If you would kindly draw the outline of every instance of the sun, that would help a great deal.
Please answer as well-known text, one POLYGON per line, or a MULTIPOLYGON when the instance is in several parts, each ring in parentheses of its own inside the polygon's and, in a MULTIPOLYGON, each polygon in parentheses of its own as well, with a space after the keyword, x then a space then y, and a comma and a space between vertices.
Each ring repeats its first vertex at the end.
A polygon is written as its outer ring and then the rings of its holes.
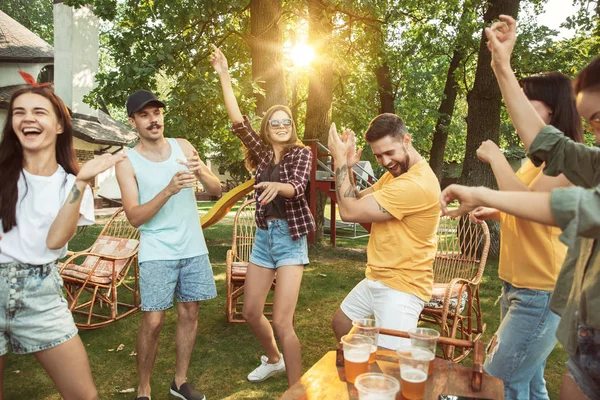
POLYGON ((292 48, 290 52, 290 56, 293 62, 296 67, 304 67, 309 65, 315 57, 313 49, 306 44, 302 43, 296 45, 292 48))

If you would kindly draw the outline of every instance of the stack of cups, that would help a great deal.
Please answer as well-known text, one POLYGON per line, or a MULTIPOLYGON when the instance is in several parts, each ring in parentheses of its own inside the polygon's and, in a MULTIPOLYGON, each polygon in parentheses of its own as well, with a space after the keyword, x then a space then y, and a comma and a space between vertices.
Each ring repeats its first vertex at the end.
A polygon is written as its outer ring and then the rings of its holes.
POLYGON ((376 353, 378 344, 379 328, 376 324, 375 319, 360 319, 352 322, 353 326, 351 333, 363 335, 371 337, 373 340, 371 351, 368 363, 373 364, 376 360, 376 353))
POLYGON ((423 398, 425 389, 426 379, 432 374, 437 342, 440 333, 430 328, 415 328, 408 331, 411 341, 410 346, 402 346, 397 349, 399 360, 400 373, 402 385, 402 394, 406 399, 413 400, 419 400, 423 398))
POLYGON ((397 379, 391 376, 380 373, 366 373, 357 377, 355 381, 355 386, 357 389, 359 396, 359 400, 395 400, 396 396, 400 389, 400 385, 397 379))
POLYGON ((342 337, 341 340, 343 348, 345 373, 347 382, 354 383, 357 376, 366 373, 368 370, 368 363, 373 343, 373 339, 371 337, 363 335, 351 333, 342 337))

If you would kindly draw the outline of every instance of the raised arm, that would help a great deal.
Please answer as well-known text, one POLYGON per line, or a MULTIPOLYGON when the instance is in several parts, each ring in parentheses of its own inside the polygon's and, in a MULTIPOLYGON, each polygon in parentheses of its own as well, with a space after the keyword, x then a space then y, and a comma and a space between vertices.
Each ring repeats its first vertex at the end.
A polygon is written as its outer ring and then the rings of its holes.
POLYGON ((328 146, 332 156, 335 167, 335 175, 336 197, 341 218, 345 221, 362 223, 363 222, 370 223, 390 220, 394 217, 377 202, 374 196, 362 196, 359 198, 352 176, 352 170, 348 166, 348 156, 353 150, 354 145, 345 132, 340 139, 336 129, 335 124, 331 124, 329 133, 328 146))
POLYGON ((228 68, 228 64, 226 58, 220 49, 213 45, 213 51, 210 62, 217 73, 222 87, 224 100, 229 117, 234 124, 243 122, 243 117, 238 105, 232 86, 228 68))
POLYGON ((83 165, 67 198, 53 222, 49 230, 46 241, 48 248, 54 250, 64 247, 73 236, 75 234, 80 216, 80 207, 84 192, 90 180, 98 174, 121 162, 126 158, 125 154, 121 153, 116 155, 106 154, 89 161, 83 165))
POLYGON ((116 170, 116 174, 121 193, 124 210, 129 221, 136 228, 153 218, 170 198, 184 188, 191 188, 195 185, 196 178, 192 172, 187 170, 182 170, 175 173, 169 184, 150 201, 141 205, 139 203, 139 193, 134 171, 130 161, 128 160, 117 165, 116 170))
POLYGON ((508 111, 515 127, 527 150, 537 135, 546 125, 526 97, 521 88, 510 66, 510 59, 516 38, 516 21, 511 17, 507 15, 499 15, 501 21, 493 23, 491 27, 485 29, 485 33, 488 39, 488 47, 492 54, 492 60, 491 65, 494 71, 508 111))

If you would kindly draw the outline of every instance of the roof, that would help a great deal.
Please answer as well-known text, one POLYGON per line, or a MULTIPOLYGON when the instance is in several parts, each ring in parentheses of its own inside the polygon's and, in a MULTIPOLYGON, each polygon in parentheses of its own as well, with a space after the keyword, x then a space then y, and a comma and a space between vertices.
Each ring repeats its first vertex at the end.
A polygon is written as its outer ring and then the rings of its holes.
POLYGON ((52 63, 54 59, 54 50, 52 46, 19 23, 0 10, 0 61, 5 62, 38 63, 52 63))
MULTIPOLYGON (((76 113, 72 115, 72 123, 74 132, 74 136, 90 143, 117 146, 125 146, 138 138, 137 133, 121 123, 115 120, 109 115, 97 109, 97 117, 76 113)), ((0 87, 0 109, 8 109, 11 96, 15 91, 29 85, 14 85, 12 86, 0 87)))
POLYGON ((72 115, 72 121, 74 132, 74 136, 86 141, 98 144, 102 144, 120 146, 124 146, 139 138, 138 135, 133 131, 114 119, 103 111, 97 110, 97 117, 76 113, 72 115))

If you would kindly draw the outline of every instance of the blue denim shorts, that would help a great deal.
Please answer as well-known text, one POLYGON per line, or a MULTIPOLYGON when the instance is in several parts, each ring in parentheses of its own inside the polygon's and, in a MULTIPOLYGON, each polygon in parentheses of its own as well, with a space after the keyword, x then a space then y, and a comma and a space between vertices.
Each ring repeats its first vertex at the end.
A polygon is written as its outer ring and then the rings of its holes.
POLYGON ((600 399, 600 331, 595 330, 584 325, 578 326, 578 349, 576 355, 570 355, 569 359, 567 363, 567 368, 582 392, 591 399, 600 399))
POLYGON ((307 237, 303 236, 296 240, 292 240, 286 220, 280 219, 266 220, 268 229, 257 228, 253 247, 249 261, 257 266, 274 269, 284 266, 301 265, 305 265, 309 264, 307 244, 307 237))
POLYGON ((192 302, 211 299, 216 297, 217 293, 211 266, 207 254, 199 256, 175 260, 154 260, 141 262, 139 271, 142 311, 161 311, 173 307, 173 299, 175 295, 178 302, 192 302))
POLYGON ((51 263, 43 265, 35 265, 16 263, 1 263, 0 268, 0 356, 7 354, 9 342, 14 354, 24 354, 36 352, 54 347, 67 341, 77 335, 77 330, 67 302, 63 296, 63 283, 55 263, 51 263))

